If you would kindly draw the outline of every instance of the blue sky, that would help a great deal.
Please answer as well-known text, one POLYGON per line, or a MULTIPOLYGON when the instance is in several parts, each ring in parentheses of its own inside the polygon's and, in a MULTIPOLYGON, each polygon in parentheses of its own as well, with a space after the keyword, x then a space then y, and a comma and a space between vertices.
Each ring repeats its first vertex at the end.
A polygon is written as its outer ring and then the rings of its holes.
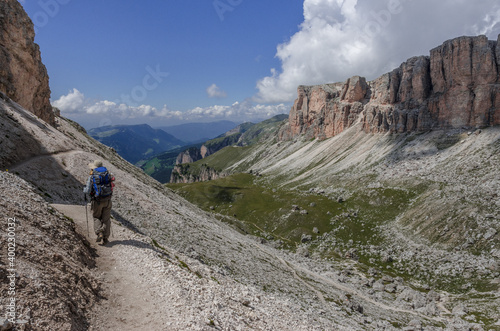
POLYGON ((463 35, 485 34, 495 41, 500 31, 500 7, 496 0, 463 1, 397 0, 161 0, 136 1, 130 0, 23 0, 22 4, 35 25, 43 61, 49 72, 53 104, 61 109, 63 115, 76 120, 88 128, 106 124, 145 123, 156 125, 169 125, 187 122, 204 122, 225 119, 240 121, 264 119, 279 113, 287 113, 294 100, 297 86, 342 81, 355 74, 372 79, 394 68, 411 56, 428 54, 429 50, 446 40, 463 35))

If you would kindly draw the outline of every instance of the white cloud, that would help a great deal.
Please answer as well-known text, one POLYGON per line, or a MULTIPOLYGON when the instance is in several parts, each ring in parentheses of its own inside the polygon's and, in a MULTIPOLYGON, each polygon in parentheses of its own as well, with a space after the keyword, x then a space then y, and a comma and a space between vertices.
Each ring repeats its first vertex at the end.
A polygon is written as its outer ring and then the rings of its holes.
POLYGON ((216 105, 202 108, 198 107, 183 113, 183 119, 187 120, 216 119, 244 120, 249 121, 259 119, 266 119, 279 114, 288 113, 290 107, 284 104, 272 105, 255 104, 250 100, 245 100, 243 103, 236 102, 229 106, 216 105))
POLYGON ((227 96, 226 92, 220 89, 216 84, 213 84, 207 88, 206 91, 209 97, 212 98, 224 98, 227 96))
POLYGON ((486 35, 490 34, 495 31, 498 31, 500 27, 500 8, 497 9, 497 10, 487 14, 485 16, 481 23, 482 24, 477 24, 472 27, 472 31, 473 30, 475 34, 482 34, 486 35))
POLYGON ((221 119, 249 121, 259 119, 266 119, 278 114, 288 113, 290 107, 284 104, 272 105, 267 105, 255 104, 249 99, 242 102, 236 102, 229 106, 219 105, 215 105, 207 107, 198 107, 185 111, 177 111, 171 110, 164 106, 160 109, 149 105, 142 105, 135 107, 122 103, 105 100, 97 101, 92 101, 85 98, 84 94, 74 88, 68 95, 62 96, 52 104, 60 109, 63 115, 67 115, 76 114, 81 116, 94 117, 97 115, 118 118, 123 120, 130 119, 136 119, 144 122, 155 118, 162 119, 169 119, 189 121, 210 119, 213 120, 221 119))
POLYGON ((122 103, 105 100, 97 101, 93 101, 85 98, 84 94, 75 88, 67 94, 62 96, 57 100, 51 103, 52 105, 60 109, 62 114, 98 115, 111 115, 126 119, 144 117, 164 117, 168 118, 179 117, 183 113, 176 111, 170 111, 165 105, 161 110, 149 105, 131 106, 122 103))
POLYGON ((53 106, 59 108, 62 112, 69 113, 74 113, 78 112, 83 107, 84 101, 84 95, 75 88, 64 96, 62 96, 57 100, 52 103, 53 106))
POLYGON ((304 19, 299 31, 286 42, 278 45, 276 55, 281 62, 281 69, 272 68, 270 75, 259 80, 257 84, 258 93, 254 99, 262 103, 291 102, 296 98, 296 86, 329 83, 343 81, 354 75, 360 75, 372 79, 397 67, 400 63, 413 56, 429 54, 429 50, 439 45, 446 40, 463 35, 478 34, 486 34, 495 40, 500 32, 500 7, 496 0, 484 0, 479 3, 460 0, 448 0, 437 2, 433 0, 303 0, 304 19))

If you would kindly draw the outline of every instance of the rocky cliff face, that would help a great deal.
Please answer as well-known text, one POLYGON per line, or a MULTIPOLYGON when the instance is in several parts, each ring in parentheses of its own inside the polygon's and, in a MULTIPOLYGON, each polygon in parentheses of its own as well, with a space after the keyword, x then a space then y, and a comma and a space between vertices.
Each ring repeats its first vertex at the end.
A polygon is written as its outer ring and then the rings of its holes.
POLYGON ((5 0, 0 2, 0 91, 4 92, 7 96, 48 123, 54 125, 54 114, 49 100, 50 96, 49 80, 47 71, 41 60, 41 56, 39 47, 34 41, 35 34, 32 22, 22 7, 17 0, 5 0))
POLYGON ((313 86, 298 86, 298 96, 289 114, 289 124, 280 130, 280 139, 285 140, 301 135, 311 138, 327 138, 335 136, 358 122, 365 132, 399 132, 424 131, 436 128, 483 127, 500 124, 500 35, 497 41, 488 40, 484 35, 476 37, 462 37, 451 40, 430 51, 430 56, 413 57, 405 62, 398 68, 370 82, 362 77, 355 76, 342 83, 313 86))
POLYGON ((184 151, 179 154, 176 161, 176 165, 196 162, 197 161, 205 158, 215 153, 225 147, 237 144, 239 144, 241 136, 256 124, 250 122, 246 122, 237 126, 233 129, 213 139, 206 141, 199 149, 194 147, 188 149, 184 151))
POLYGON ((188 164, 179 164, 174 167, 171 174, 170 183, 191 183, 200 182, 218 179, 223 178, 229 175, 228 172, 222 171, 218 171, 204 164, 200 166, 200 168, 193 171, 188 164))
POLYGON ((176 165, 190 163, 195 162, 203 158, 202 154, 200 153, 200 149, 196 148, 197 147, 192 147, 180 153, 177 157, 176 161, 176 165))

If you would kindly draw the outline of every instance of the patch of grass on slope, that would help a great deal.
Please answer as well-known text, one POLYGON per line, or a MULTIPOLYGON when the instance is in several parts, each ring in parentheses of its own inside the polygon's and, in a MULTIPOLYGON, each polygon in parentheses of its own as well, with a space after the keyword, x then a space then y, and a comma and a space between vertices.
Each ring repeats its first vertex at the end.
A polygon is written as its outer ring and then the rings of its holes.
POLYGON ((217 171, 221 171, 228 168, 238 160, 247 154, 252 147, 242 147, 228 146, 215 153, 201 160, 195 161, 197 162, 181 165, 187 169, 185 170, 194 175, 199 175, 201 170, 202 166, 206 166, 211 168, 217 171))
POLYGON ((267 189, 254 183, 254 175, 241 173, 221 179, 207 182, 188 184, 174 184, 169 186, 186 198, 204 209, 210 211, 212 206, 214 212, 236 219, 240 221, 240 231, 269 238, 270 236, 284 240, 286 244, 291 245, 295 242, 299 242, 302 234, 312 233, 313 227, 317 227, 321 232, 330 231, 329 217, 326 210, 337 211, 341 206, 324 197, 298 197, 296 193, 278 190, 267 189), (292 212, 292 205, 298 205, 300 209, 292 212), (301 214, 300 211, 307 208, 308 214, 301 214), (308 205, 313 202, 317 203, 314 208, 308 205))
POLYGON ((280 239, 284 241, 285 246, 293 247, 301 242, 302 235, 310 235, 314 240, 326 233, 333 233, 340 242, 347 243, 351 240, 360 244, 379 244, 381 240, 377 227, 382 223, 395 218, 407 204, 411 198, 410 194, 394 189, 378 189, 368 190, 361 193, 345 202, 338 202, 323 195, 302 194, 294 191, 268 188, 255 183, 253 175, 240 173, 218 180, 189 184, 172 184, 168 186, 190 201, 208 211, 212 211, 238 220, 242 231, 267 238, 280 239), (319 231, 313 232, 314 227, 319 231))

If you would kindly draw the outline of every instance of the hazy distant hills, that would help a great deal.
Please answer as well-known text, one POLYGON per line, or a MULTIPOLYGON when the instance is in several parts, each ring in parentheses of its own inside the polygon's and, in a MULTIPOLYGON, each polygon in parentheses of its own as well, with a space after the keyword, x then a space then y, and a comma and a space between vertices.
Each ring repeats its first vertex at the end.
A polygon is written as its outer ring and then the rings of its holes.
MULTIPOLYGON (((161 153, 166 152, 175 154, 174 161, 175 166, 175 157, 186 148, 191 147, 195 144, 200 144, 210 139, 218 136, 236 127, 236 123, 229 121, 219 121, 210 123, 192 123, 160 128, 153 128, 147 124, 106 126, 88 130, 89 135, 104 144, 115 149, 123 158, 132 163, 142 165, 141 161, 150 159, 161 153)), ((163 159, 167 155, 162 155, 163 159)))
POLYGON ((186 145, 185 142, 162 130, 153 128, 146 124, 139 125, 127 125, 107 126, 89 130, 89 135, 104 144, 113 148, 126 160, 134 164, 153 155, 186 145))
POLYGON ((215 121, 217 122, 203 123, 190 123, 172 126, 164 127, 158 127, 158 128, 170 134, 187 143, 194 143, 203 142, 218 136, 223 133, 234 128, 239 124, 231 121, 215 121))

